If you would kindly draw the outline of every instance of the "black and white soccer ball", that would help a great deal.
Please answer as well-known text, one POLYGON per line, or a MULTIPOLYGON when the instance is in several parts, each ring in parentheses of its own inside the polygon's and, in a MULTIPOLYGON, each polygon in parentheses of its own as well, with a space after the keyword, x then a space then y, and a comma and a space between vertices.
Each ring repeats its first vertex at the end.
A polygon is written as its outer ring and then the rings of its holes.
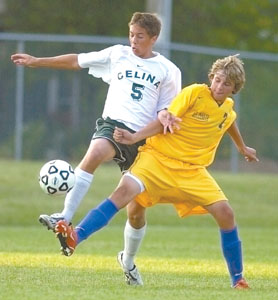
POLYGON ((75 181, 75 176, 74 171, 72 167, 68 162, 61 160, 52 160, 43 165, 40 171, 39 176, 39 182, 40 186, 45 193, 51 195, 62 195, 67 193, 73 188, 75 181))

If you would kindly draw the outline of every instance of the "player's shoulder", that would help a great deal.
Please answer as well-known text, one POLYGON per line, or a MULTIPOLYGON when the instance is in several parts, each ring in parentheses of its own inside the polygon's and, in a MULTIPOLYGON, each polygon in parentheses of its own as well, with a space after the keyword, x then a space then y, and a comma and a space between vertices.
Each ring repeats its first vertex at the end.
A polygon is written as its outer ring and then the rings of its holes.
POLYGON ((129 51, 130 53, 130 48, 129 46, 125 46, 120 44, 116 44, 106 48, 99 52, 104 56, 107 57, 113 62, 113 61, 117 61, 123 58, 124 57, 128 56, 129 51))
POLYGON ((208 91, 209 93, 209 88, 206 84, 194 83, 192 84, 191 84, 183 88, 182 92, 190 92, 188 91, 200 94, 204 93, 205 95, 208 91))
POLYGON ((114 52, 122 53, 126 54, 129 53, 131 48, 130 47, 130 46, 123 45, 119 44, 117 44, 110 47, 110 49, 114 52))
POLYGON ((156 61, 160 63, 161 65, 170 70, 173 70, 181 72, 180 71, 180 70, 176 64, 164 56, 158 53, 156 57, 155 56, 156 61))
POLYGON ((225 100, 225 104, 231 107, 231 109, 234 105, 234 100, 230 97, 229 97, 225 100))

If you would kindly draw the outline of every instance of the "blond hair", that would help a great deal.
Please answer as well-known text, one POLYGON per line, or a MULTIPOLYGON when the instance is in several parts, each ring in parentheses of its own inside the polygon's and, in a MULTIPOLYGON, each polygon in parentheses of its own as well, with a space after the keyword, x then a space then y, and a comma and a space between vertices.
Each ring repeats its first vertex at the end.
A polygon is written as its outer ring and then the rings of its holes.
POLYGON ((228 80, 232 82, 234 82, 235 86, 233 93, 234 94, 238 93, 243 87, 245 83, 245 73, 243 65, 245 64, 238 58, 239 53, 235 55, 226 57, 221 59, 217 59, 213 64, 208 74, 208 77, 211 83, 217 72, 221 71, 226 75, 228 80))
POLYGON ((156 14, 150 13, 135 12, 132 17, 130 22, 128 24, 129 28, 131 25, 135 25, 135 24, 145 29, 150 37, 156 36, 158 37, 160 33, 161 27, 161 22, 158 18, 156 14))

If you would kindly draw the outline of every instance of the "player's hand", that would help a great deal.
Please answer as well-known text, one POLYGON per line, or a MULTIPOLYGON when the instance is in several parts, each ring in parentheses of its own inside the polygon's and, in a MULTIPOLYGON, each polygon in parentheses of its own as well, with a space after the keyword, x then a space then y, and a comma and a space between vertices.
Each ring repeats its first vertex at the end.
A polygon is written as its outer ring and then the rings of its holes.
POLYGON ((116 127, 115 128, 113 135, 114 140, 119 143, 126 144, 130 145, 136 143, 135 139, 134 134, 131 133, 127 130, 116 127))
POLYGON ((37 58, 33 56, 26 54, 13 54, 11 57, 12 62, 17 65, 32 67, 35 67, 36 60, 37 58))
POLYGON ((247 162, 258 162, 259 160, 256 155, 256 150, 250 147, 248 147, 246 146, 242 152, 241 152, 247 162))
POLYGON ((178 130, 180 129, 179 122, 181 122, 181 119, 175 116, 169 112, 166 109, 161 111, 158 114, 158 118, 160 122, 163 126, 163 132, 165 135, 168 131, 169 129, 170 133, 174 133, 174 130, 178 130))

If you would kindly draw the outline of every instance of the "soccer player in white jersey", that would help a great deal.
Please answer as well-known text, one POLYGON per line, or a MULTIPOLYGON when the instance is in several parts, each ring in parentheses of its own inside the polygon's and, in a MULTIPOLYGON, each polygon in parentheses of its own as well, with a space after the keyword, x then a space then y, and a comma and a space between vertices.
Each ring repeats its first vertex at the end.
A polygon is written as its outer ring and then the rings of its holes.
POLYGON ((53 230, 59 220, 71 221, 78 207, 88 190, 93 180, 94 172, 100 164, 113 159, 117 162, 123 172, 128 169, 133 162, 137 154, 137 148, 144 143, 144 140, 134 145, 125 145, 117 143, 113 138, 114 126, 127 129, 131 132, 137 131, 156 118, 158 112, 168 107, 172 99, 177 95, 181 88, 181 74, 179 69, 170 61, 158 53, 153 51, 153 47, 160 33, 161 23, 154 13, 133 13, 129 26, 129 38, 130 46, 116 45, 97 52, 74 54, 69 54, 52 57, 36 57, 26 54, 15 54, 10 57, 15 64, 30 67, 43 67, 59 69, 79 70, 83 68, 89 68, 89 74, 106 82, 109 86, 102 118, 98 119, 96 123, 96 128, 87 152, 75 170, 76 180, 74 188, 66 195, 63 212, 50 215, 41 215, 38 220, 49 229, 53 230))

